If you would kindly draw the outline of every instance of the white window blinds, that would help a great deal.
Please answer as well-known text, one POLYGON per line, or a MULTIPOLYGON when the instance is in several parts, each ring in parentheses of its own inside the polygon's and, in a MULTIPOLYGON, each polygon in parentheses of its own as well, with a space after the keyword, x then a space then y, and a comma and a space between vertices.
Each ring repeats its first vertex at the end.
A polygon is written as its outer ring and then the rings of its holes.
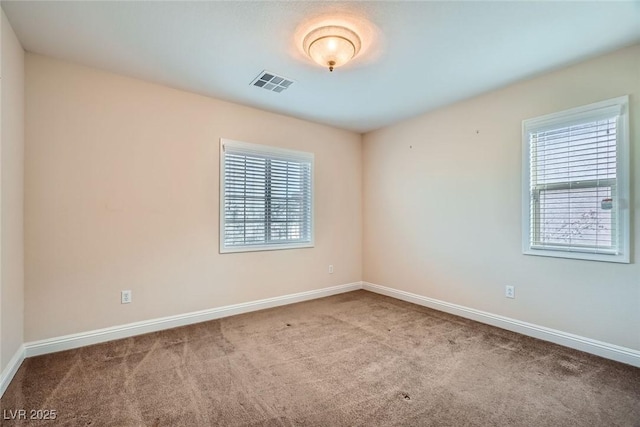
POLYGON ((221 139, 221 252, 309 247, 313 245, 313 209, 312 202, 313 154, 221 139))
MULTIPOLYGON (((528 157, 528 185, 526 197, 528 198, 527 245, 525 252, 538 250, 593 254, 598 256, 586 258, 606 260, 606 256, 620 256, 624 251, 625 236, 622 232, 626 229, 621 211, 620 165, 629 159, 620 159, 622 113, 626 107, 617 102, 578 112, 571 112, 525 121, 524 126, 524 136, 528 157)), ((627 183, 623 183, 622 190, 626 191, 627 183)))

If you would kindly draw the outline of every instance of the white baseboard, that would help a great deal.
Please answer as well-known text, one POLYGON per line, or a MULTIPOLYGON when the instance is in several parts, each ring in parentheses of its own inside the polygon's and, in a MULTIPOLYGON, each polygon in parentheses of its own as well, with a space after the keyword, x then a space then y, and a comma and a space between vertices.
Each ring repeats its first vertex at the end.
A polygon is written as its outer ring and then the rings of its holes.
POLYGON ((384 295, 466 318, 589 353, 638 367, 640 367, 640 351, 635 350, 560 331, 486 312, 403 291, 366 282, 356 282, 348 284, 221 307, 178 315, 138 322, 107 328, 26 343, 16 353, 0 376, 0 397, 6 389, 25 357, 29 357, 77 348, 104 342, 235 315, 310 300, 361 289, 384 295))
POLYGON ((25 343, 25 356, 29 357, 67 350, 128 337, 211 320, 304 301, 310 300, 361 289, 361 281, 342 285, 304 292, 210 309, 138 322, 43 340, 25 343))
POLYGON ((362 282, 362 288, 369 291, 430 308, 459 316, 487 324, 575 349, 634 366, 640 367, 640 351, 611 344, 572 334, 490 313, 395 289, 366 282, 362 282))
POLYGON ((5 368, 0 374, 0 398, 1 398, 21 365, 24 360, 25 356, 25 349, 24 345, 21 345, 10 360, 8 364, 5 368))

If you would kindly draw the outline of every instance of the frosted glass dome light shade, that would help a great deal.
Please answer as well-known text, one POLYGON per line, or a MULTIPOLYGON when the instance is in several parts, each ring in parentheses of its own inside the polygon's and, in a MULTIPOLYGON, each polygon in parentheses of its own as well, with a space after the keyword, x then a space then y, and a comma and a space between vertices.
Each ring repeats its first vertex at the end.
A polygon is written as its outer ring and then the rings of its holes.
POLYGON ((330 72, 336 67, 342 66, 354 57, 360 51, 361 45, 361 41, 358 35, 348 28, 337 26, 326 26, 315 29, 308 34, 303 41, 303 46, 305 51, 316 63, 329 68, 330 72))

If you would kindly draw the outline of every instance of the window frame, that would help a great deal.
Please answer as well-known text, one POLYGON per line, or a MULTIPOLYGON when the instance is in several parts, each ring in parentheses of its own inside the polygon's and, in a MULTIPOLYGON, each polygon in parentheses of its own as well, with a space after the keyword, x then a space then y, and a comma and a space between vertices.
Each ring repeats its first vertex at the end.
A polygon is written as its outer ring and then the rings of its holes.
MULTIPOLYGON (((629 96, 622 96, 611 99, 529 119, 522 121, 522 252, 526 255, 542 256, 586 260, 622 263, 630 263, 630 210, 629 206, 630 186, 629 96), (532 192, 537 191, 540 195, 540 189, 534 190, 530 186, 531 172, 530 157, 531 153, 530 134, 553 128, 566 127, 598 119, 615 109, 619 111, 616 127, 616 175, 615 184, 611 186, 612 198, 617 198, 616 229, 612 236, 612 247, 617 248, 617 252, 589 247, 581 248, 577 246, 570 247, 559 245, 532 245, 531 236, 536 233, 540 233, 540 229, 532 230, 531 217, 541 214, 532 211, 539 205, 532 206, 532 192)), ((552 185, 558 189, 579 188, 568 181, 552 185)), ((585 187, 606 187, 600 179, 600 185, 593 185, 593 180, 584 180, 578 185, 585 187)))
POLYGON ((219 217, 219 250, 221 254, 230 253, 251 252, 305 248, 311 248, 315 246, 314 219, 315 194, 314 183, 314 154, 306 152, 292 150, 276 147, 233 140, 224 138, 220 138, 219 150, 220 168, 219 217), (254 244, 238 246, 225 247, 225 226, 226 222, 225 207, 226 195, 225 186, 226 182, 225 165, 225 145, 230 145, 243 148, 251 151, 255 153, 263 153, 268 157, 278 157, 304 160, 310 162, 310 215, 309 219, 310 235, 310 240, 306 242, 270 244, 254 244))

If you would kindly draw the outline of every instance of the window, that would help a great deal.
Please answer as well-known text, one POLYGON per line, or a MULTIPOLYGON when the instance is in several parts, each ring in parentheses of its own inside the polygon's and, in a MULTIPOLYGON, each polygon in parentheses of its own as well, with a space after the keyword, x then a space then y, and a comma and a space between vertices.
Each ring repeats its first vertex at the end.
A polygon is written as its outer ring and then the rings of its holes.
POLYGON ((297 248, 313 246, 313 154, 229 140, 221 139, 221 174, 220 253, 297 248))
POLYGON ((629 263, 629 184, 628 97, 625 96, 545 116, 523 121, 523 252, 527 254, 615 262, 629 263))

